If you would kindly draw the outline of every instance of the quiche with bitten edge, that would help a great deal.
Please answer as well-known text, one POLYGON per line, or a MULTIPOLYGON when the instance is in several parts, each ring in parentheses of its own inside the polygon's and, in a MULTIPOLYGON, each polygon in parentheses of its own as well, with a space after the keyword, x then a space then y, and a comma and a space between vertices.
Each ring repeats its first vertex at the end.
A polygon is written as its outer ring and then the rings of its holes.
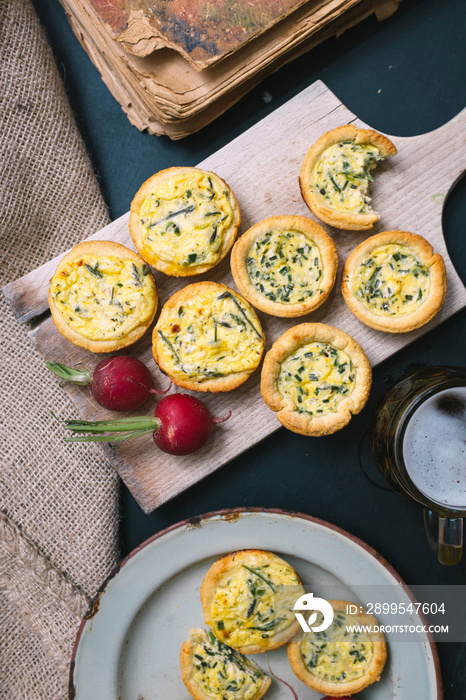
POLYGON ((360 345, 344 332, 325 324, 315 323, 305 323, 291 328, 278 338, 266 355, 261 373, 261 392, 265 402, 277 415, 278 420, 286 427, 294 432, 311 436, 320 436, 334 433, 347 425, 352 415, 361 412, 369 396, 372 375, 369 362, 360 345))
POLYGON ((240 214, 237 200, 228 185, 216 174, 191 167, 172 167, 155 174, 142 185, 132 201, 129 222, 130 233, 134 243, 143 259, 156 269, 170 276, 189 276, 203 273, 212 268, 224 258, 234 243, 240 222, 240 214))
POLYGON ((257 664, 220 641, 211 633, 199 628, 190 630, 189 637, 182 645, 180 655, 180 663, 182 679, 192 697, 196 700, 258 700, 265 694, 271 683, 270 677, 266 676, 257 664))
POLYGON ((247 654, 259 653, 278 648, 291 639, 300 627, 293 611, 294 603, 305 592, 300 579, 291 565, 273 553, 261 550, 252 549, 230 553, 214 563, 207 573, 201 586, 201 600, 205 621, 211 628, 215 636, 233 648, 247 654))
POLYGON ((265 340, 259 320, 250 305, 238 294, 224 285, 212 282, 200 282, 189 285, 175 293, 165 304, 153 332, 153 355, 160 368, 179 386, 200 391, 228 391, 242 384, 257 367, 262 357, 265 340))
POLYGON ((122 245, 108 241, 87 241, 77 245, 61 260, 51 281, 49 293, 49 304, 53 320, 60 333, 74 344, 97 353, 116 351, 132 344, 140 338, 149 327, 155 315, 158 300, 156 285, 148 267, 138 255, 122 245))
POLYGON ((434 254, 432 247, 422 236, 403 231, 388 231, 373 236, 362 243, 349 255, 344 267, 342 281, 342 294, 349 308, 361 322, 375 329, 392 333, 408 332, 426 324, 437 314, 443 303, 446 293, 446 272, 443 258, 438 254, 434 254))
POLYGON ((338 258, 335 245, 323 228, 312 219, 298 216, 276 216, 264 220, 256 224, 240 237, 233 247, 231 259, 232 274, 240 292, 256 307, 269 314, 282 317, 292 317, 304 315, 318 308, 327 298, 335 282, 338 258))
MULTIPOLYGON (((334 620, 328 629, 318 632, 303 632, 294 640, 289 643, 287 649, 289 661, 296 676, 311 689, 335 697, 347 696, 360 691, 379 680, 385 664, 387 654, 384 636, 379 630, 376 618, 366 613, 363 608, 342 600, 329 600, 334 612, 334 620), (358 608, 356 613, 346 612, 350 605, 358 608), (353 631, 354 625, 366 627, 363 631, 353 631)), ((320 625, 319 616, 314 625, 320 625)))
POLYGON ((326 133, 308 150, 302 165, 299 179, 302 195, 307 205, 318 218, 336 228, 352 230, 363 230, 371 228, 379 218, 376 212, 372 210, 368 194, 369 182, 373 180, 371 172, 381 160, 396 154, 396 147, 388 138, 373 130, 359 129, 352 125, 346 125, 334 129, 326 133))

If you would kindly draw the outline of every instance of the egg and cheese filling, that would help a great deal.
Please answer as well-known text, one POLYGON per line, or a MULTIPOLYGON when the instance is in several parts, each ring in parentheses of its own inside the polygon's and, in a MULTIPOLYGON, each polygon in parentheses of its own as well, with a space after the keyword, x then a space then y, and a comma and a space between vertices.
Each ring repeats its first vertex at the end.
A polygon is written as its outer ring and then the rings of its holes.
POLYGON ((319 247, 305 235, 297 230, 275 229, 264 234, 258 238, 250 248, 246 259, 248 274, 252 284, 264 297, 274 302, 284 304, 296 304, 304 301, 318 292, 323 272, 323 264, 319 247))
POLYGON ((207 633, 201 629, 191 631, 193 646, 193 660, 192 677, 195 683, 210 697, 216 700, 254 700, 261 690, 264 680, 264 675, 261 669, 252 661, 248 659, 242 654, 232 649, 215 638, 211 632, 207 633))
POLYGON ((229 572, 220 580, 211 603, 211 614, 212 626, 215 634, 227 643, 235 647, 260 644, 277 633, 288 627, 296 620, 293 610, 294 604, 304 590, 294 569, 284 563, 276 562, 264 563, 262 559, 252 560, 248 565, 242 564, 236 569, 229 572))
POLYGON ((293 408, 298 413, 313 416, 319 416, 336 411, 341 400, 348 397, 354 389, 355 383, 355 371, 350 357, 343 351, 337 349, 328 343, 314 342, 302 346, 282 361, 277 382, 277 387, 280 394, 293 408))
MULTIPOLYGON (((353 625, 359 625, 357 616, 347 614, 343 612, 336 612, 331 626, 326 631, 305 633, 302 638, 300 645, 301 654, 307 670, 324 681, 344 683, 358 679, 364 675, 372 661, 374 654, 374 645, 369 634, 365 632, 352 632, 353 625)), ((319 624, 318 619, 315 624, 319 624)))
POLYGON ((225 233, 232 223, 234 218, 233 206, 230 201, 230 195, 223 182, 212 174, 205 174, 201 172, 191 172, 168 180, 156 187, 144 200, 139 211, 143 248, 163 261, 184 268, 204 264, 213 265, 219 260, 225 233))
POLYGON ((365 308, 377 315, 403 316, 413 312, 428 298, 430 287, 430 275, 427 269, 409 247, 395 243, 381 246, 372 251, 369 256, 362 259, 351 275, 351 286, 352 292, 365 308))
POLYGON ((148 268, 145 264, 110 256, 101 256, 85 255, 64 265, 54 276, 51 283, 51 292, 54 303, 69 327, 84 337, 93 340, 111 340, 121 338, 151 318, 154 310, 156 290, 148 268))
POLYGON ((370 172, 376 167, 377 161, 384 160, 378 148, 368 144, 356 144, 352 142, 341 142, 331 146, 322 153, 314 167, 311 176, 311 181, 315 194, 329 208, 338 211, 355 214, 365 214, 371 212, 370 201, 368 194, 369 181, 374 180, 370 172))
POLYGON ((257 367, 263 352, 264 342, 262 331, 257 319, 241 297, 229 291, 219 293, 218 289, 210 289, 187 300, 172 310, 158 327, 157 353, 172 377, 194 378, 198 381, 225 376, 246 371, 251 371, 257 367))

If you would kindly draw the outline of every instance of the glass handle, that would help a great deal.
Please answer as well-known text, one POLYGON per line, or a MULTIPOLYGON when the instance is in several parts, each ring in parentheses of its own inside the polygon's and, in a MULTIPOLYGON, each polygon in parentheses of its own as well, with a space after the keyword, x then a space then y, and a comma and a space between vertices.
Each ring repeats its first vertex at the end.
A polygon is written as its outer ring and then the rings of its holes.
POLYGON ((455 565, 461 561, 463 550, 463 519, 444 517, 433 511, 429 510, 424 510, 424 521, 429 545, 433 552, 437 554, 439 562, 445 565, 455 565))

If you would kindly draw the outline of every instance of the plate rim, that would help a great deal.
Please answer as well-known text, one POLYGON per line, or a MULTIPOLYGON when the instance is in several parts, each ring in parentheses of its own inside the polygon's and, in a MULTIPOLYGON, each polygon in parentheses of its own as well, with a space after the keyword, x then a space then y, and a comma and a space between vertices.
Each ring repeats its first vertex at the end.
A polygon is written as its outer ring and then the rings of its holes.
MULTIPOLYGON (((410 588, 390 563, 372 547, 363 540, 344 529, 323 519, 300 512, 278 508, 240 506, 240 507, 220 509, 193 516, 179 521, 153 534, 132 550, 114 566, 91 600, 87 611, 82 618, 77 632, 71 656, 69 678, 68 700, 76 700, 76 692, 74 684, 74 674, 77 652, 84 628, 87 622, 95 616, 99 610, 100 600, 111 580, 115 578, 127 562, 137 555, 149 545, 158 539, 173 531, 187 526, 198 527, 203 520, 210 520, 216 517, 235 516, 244 513, 261 513, 282 515, 311 522, 331 530, 348 539, 363 549, 389 572, 398 583, 403 586, 406 593, 413 603, 418 602, 410 588)), ((426 635, 431 650, 434 667, 437 690, 437 700, 443 700, 443 685, 439 658, 437 648, 431 633, 427 630, 426 635)), ((422 613, 418 612, 420 618, 424 621, 422 613)))

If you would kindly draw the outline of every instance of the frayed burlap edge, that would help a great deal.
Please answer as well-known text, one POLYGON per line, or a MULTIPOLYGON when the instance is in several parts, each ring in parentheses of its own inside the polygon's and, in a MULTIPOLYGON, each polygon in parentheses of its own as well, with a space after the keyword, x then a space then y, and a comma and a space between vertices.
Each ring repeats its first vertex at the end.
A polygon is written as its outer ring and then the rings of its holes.
POLYGON ((44 651, 53 662, 56 669, 66 676, 68 672, 68 661, 80 621, 89 606, 89 598, 69 582, 41 553, 38 549, 6 515, 0 513, 0 587, 9 603, 19 611, 33 632, 39 634, 44 651))

